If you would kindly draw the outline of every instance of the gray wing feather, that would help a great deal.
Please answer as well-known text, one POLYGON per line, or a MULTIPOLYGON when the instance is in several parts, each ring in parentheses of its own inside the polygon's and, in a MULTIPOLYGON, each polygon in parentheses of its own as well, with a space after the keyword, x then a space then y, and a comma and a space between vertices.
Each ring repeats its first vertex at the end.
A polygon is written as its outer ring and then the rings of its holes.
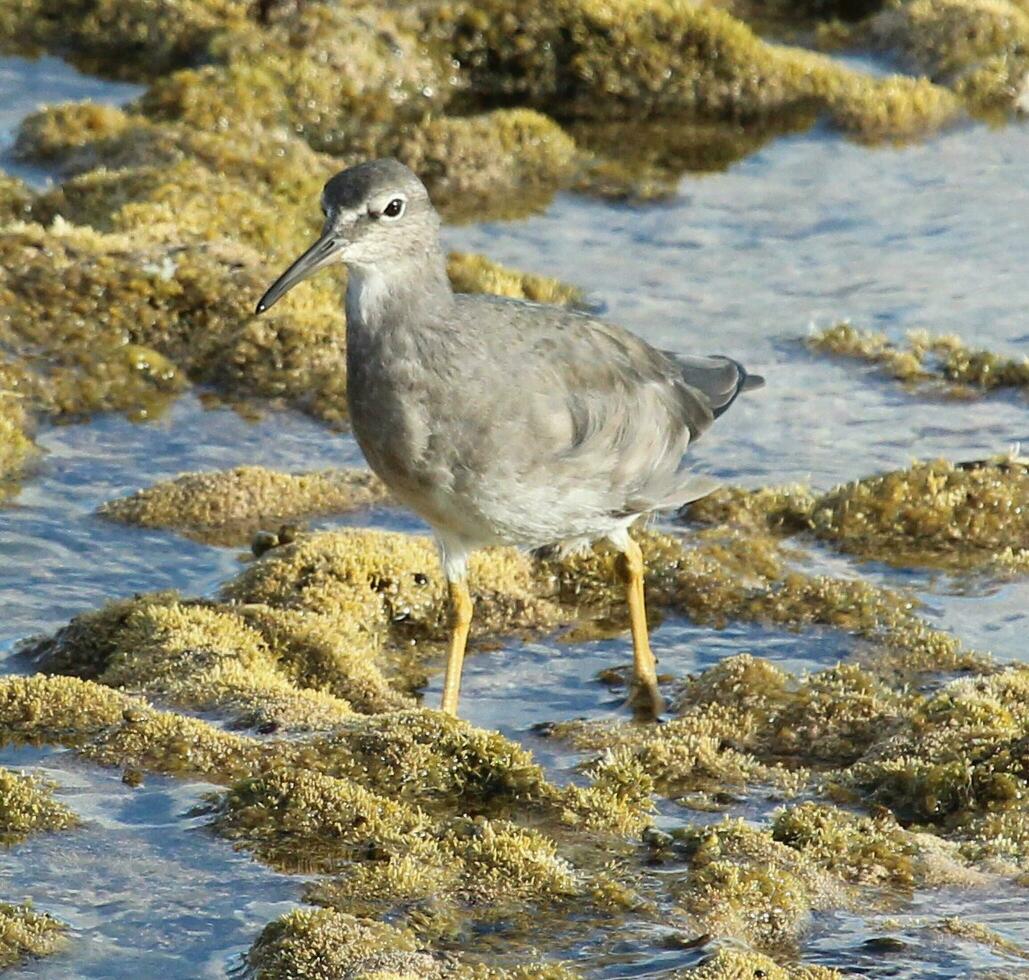
POLYGON ((537 436, 531 451, 554 478, 563 465, 568 481, 591 481, 603 489, 609 512, 631 514, 680 504, 711 492, 715 482, 682 470, 682 460, 690 440, 702 434, 741 392, 759 381, 730 358, 674 355, 655 349, 628 331, 591 317, 555 308, 478 296, 460 298, 469 317, 486 302, 494 309, 490 318, 498 330, 498 317, 504 321, 505 363, 517 366, 517 383, 511 397, 510 412, 529 419, 537 436))

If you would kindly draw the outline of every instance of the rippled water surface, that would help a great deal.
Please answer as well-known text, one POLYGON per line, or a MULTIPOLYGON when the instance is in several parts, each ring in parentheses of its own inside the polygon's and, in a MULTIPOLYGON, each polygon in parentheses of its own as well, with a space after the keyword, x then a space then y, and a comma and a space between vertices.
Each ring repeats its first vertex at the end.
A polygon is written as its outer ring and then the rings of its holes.
MULTIPOLYGON (((969 126, 914 148, 868 150, 818 132, 778 141, 724 174, 686 179, 677 200, 642 209, 561 195, 544 215, 518 222, 447 229, 448 245, 578 283, 615 319, 669 350, 730 353, 769 378, 766 390, 742 400, 695 449, 704 469, 752 485, 807 479, 820 488, 922 457, 983 458, 1029 437, 1025 400, 1003 395, 974 402, 937 402, 913 397, 855 366, 809 357, 798 342, 810 327, 845 318, 895 334, 916 327, 958 332, 971 343, 1016 354, 1029 346, 1029 179, 1029 127, 994 131, 969 126)), ((207 787, 153 776, 138 790, 60 750, 17 750, 0 753, 0 764, 41 768, 88 823, 84 830, 31 840, 7 853, 0 868, 0 893, 8 900, 28 899, 73 925, 73 953, 32 964, 19 975, 43 977, 222 976, 263 925, 297 899, 303 882, 273 873, 209 836, 186 815, 207 787)), ((189 394, 156 421, 136 425, 114 415, 40 434, 46 454, 15 500, 0 513, 0 650, 10 671, 26 669, 11 652, 17 639, 55 626, 111 597, 173 586, 189 593, 208 593, 239 568, 237 550, 202 546, 170 534, 112 526, 93 516, 100 502, 185 470, 255 463, 292 470, 358 463, 354 441, 289 411, 248 420, 228 409, 206 410, 189 394)), ((474 723, 495 727, 530 746, 558 779, 566 778, 576 758, 531 734, 535 721, 618 712, 619 702, 593 678, 599 669, 628 660, 626 638, 593 642, 513 644, 469 659, 462 708, 474 723)), ((918 916, 962 911, 966 896, 955 892, 868 916, 838 913, 815 920, 803 955, 872 976, 958 978, 981 968, 1015 969, 1011 959, 970 944, 930 942, 917 930, 918 916), (884 935, 898 940, 888 957, 868 942, 884 935)), ((933 620, 1004 659, 1028 659, 1029 587, 1023 582, 960 588, 944 577, 867 566, 860 571, 878 581, 913 586, 926 600, 933 620)), ((703 669, 725 655, 750 649, 796 671, 828 665, 847 652, 839 634, 793 634, 738 625, 716 633, 673 618, 654 633, 664 670, 677 674, 703 669)), ((0 60, 0 137, 38 103, 85 96, 123 102, 138 90, 85 79, 57 61, 0 60)), ((652 976, 695 961, 698 954, 660 952, 645 938, 627 939, 601 976, 652 976)), ((1024 895, 976 895, 975 916, 1014 940, 1029 941, 1029 904, 1024 895)), ((386 509, 357 519, 391 527, 416 528, 414 519, 386 509)), ((834 574, 856 574, 848 559, 816 552, 813 561, 834 574)), ((438 698, 439 677, 426 696, 438 698)))

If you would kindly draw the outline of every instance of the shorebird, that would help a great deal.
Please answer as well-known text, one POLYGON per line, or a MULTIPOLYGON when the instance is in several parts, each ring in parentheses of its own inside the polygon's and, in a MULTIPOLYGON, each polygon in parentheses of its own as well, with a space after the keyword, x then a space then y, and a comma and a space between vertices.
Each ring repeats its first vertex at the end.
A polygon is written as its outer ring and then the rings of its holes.
POLYGON ((764 382, 725 356, 690 356, 659 351, 622 328, 565 308, 483 295, 454 294, 448 279, 438 216, 419 177, 395 159, 369 161, 344 170, 327 181, 320 201, 325 220, 321 237, 281 275, 258 302, 256 312, 263 313, 304 278, 333 263, 346 265, 347 395, 352 430, 370 466, 396 497, 429 524, 437 539, 451 607, 451 637, 441 708, 457 714, 462 667, 473 610, 466 574, 469 553, 485 546, 508 544, 530 549, 558 547, 565 552, 605 540, 617 550, 626 590, 634 654, 630 702, 639 714, 656 717, 663 707, 645 616, 643 557, 628 528, 644 514, 681 506, 710 492, 715 482, 684 469, 686 448, 744 392, 764 382))

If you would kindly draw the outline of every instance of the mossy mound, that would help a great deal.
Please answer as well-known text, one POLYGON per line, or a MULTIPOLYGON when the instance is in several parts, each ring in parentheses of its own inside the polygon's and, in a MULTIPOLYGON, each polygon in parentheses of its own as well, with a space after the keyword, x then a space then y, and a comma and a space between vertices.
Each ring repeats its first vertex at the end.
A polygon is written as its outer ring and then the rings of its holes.
POLYGON ((767 980, 842 980, 843 975, 836 970, 824 967, 792 964, 788 967, 779 966, 774 960, 761 954, 726 948, 718 951, 698 966, 675 974, 681 980, 753 980, 758 977, 767 980))
POLYGON ((391 131, 399 119, 415 121, 446 104, 456 80, 443 52, 419 40, 417 23, 402 11, 371 5, 341 7, 327 4, 295 4, 269 28, 248 28, 223 35, 211 51, 213 63, 158 78, 138 103, 144 113, 155 119, 180 120, 202 131, 214 131, 238 124, 280 126, 301 135, 313 148, 339 156, 366 154, 378 131, 391 131))
POLYGON ((51 785, 35 777, 18 774, 0 766, 0 844, 11 845, 36 832, 61 830, 77 825, 78 819, 72 811, 54 798, 51 785))
POLYGON ((256 531, 284 521, 361 509, 388 500, 388 491, 372 473, 360 470, 330 470, 301 474, 288 474, 256 466, 242 466, 230 470, 183 474, 175 478, 102 505, 98 513, 112 520, 142 527, 175 529, 196 540, 211 544, 236 545, 248 542, 256 531))
MULTIPOLYGON (((444 597, 445 588, 434 546, 428 538, 379 532, 347 530, 312 534, 271 552, 222 589, 222 597, 236 603, 260 603, 287 610, 332 616, 350 634, 383 635, 390 629, 400 636, 443 639, 447 633, 447 607, 444 597)), ((478 553, 470 563, 470 584, 476 607, 472 633, 491 634, 543 628, 563 621, 567 617, 553 601, 541 596, 540 574, 529 558, 514 549, 504 548, 478 553)))
POLYGON ((971 349, 956 335, 932 335, 925 331, 910 331, 904 346, 893 343, 883 333, 860 330, 844 322, 814 334, 808 341, 808 346, 817 351, 865 361, 878 366, 885 373, 916 388, 925 387, 934 392, 964 398, 1001 388, 1029 389, 1029 357, 1009 358, 984 350, 971 349))
POLYGON ((387 154, 396 156, 418 174, 429 189, 435 204, 449 220, 511 219, 543 210, 557 188, 569 182, 576 156, 575 142, 552 119, 530 109, 504 109, 469 117, 437 117, 400 134, 396 146, 387 154))
POLYGON ((448 260, 448 275, 455 291, 467 293, 488 293, 518 299, 524 299, 535 302, 577 306, 584 306, 584 295, 580 289, 550 277, 515 271, 494 262, 480 255, 464 253, 450 253, 448 260))
POLYGON ((873 79, 801 49, 774 46, 759 40, 746 25, 718 9, 677 0, 567 0, 544 7, 507 0, 447 5, 432 11, 433 30, 453 53, 475 93, 485 98, 515 98, 568 115, 630 116, 698 114, 719 118, 766 117, 812 107, 827 113, 841 128, 867 138, 889 138, 931 131, 956 116, 958 102, 950 93, 923 80, 901 78, 873 79))
POLYGON ((0 11, 0 43, 6 50, 31 53, 41 48, 71 58, 88 70, 122 78, 146 78, 207 57, 212 39, 222 30, 245 25, 250 7, 246 0, 90 0, 26 0, 7 4, 0 11))
POLYGON ((1021 664, 984 676, 956 679, 924 697, 857 762, 838 778, 841 783, 859 790, 866 799, 889 807, 903 823, 927 823, 950 831, 966 825, 982 829, 988 825, 981 818, 1006 812, 1022 814, 1029 796, 1029 770, 1026 766, 1025 747, 1029 738, 1029 671, 1021 664))
POLYGON ((418 958, 418 943, 413 935, 383 923, 363 921, 330 909, 293 911, 267 925, 247 955, 248 975, 257 980, 274 980, 285 977, 308 977, 312 980, 334 980, 351 974, 362 962, 385 954, 395 957, 393 971, 400 975, 433 976, 433 966, 423 973, 428 964, 418 958), (403 970, 404 965, 417 965, 417 970, 403 970))
POLYGON ((37 450, 29 433, 29 417, 24 407, 25 394, 23 390, 24 374, 12 365, 0 361, 0 501, 14 489, 14 480, 36 454, 37 450))
POLYGON ((77 416, 99 410, 123 409, 140 418, 157 414, 190 378, 222 385, 237 393, 287 398, 325 419, 338 420, 345 415, 345 362, 342 319, 338 295, 331 282, 319 280, 282 311, 254 321, 250 305, 276 274, 250 248, 225 241, 149 243, 138 236, 108 235, 58 222, 49 231, 34 225, 10 226, 1 233, 0 338, 28 372, 23 384, 26 405, 59 416, 77 416))
POLYGON ((911 467, 843 484, 821 495, 805 487, 767 488, 751 491, 736 487, 720 488, 707 498, 689 505, 683 512, 684 519, 703 525, 728 526, 743 532, 781 536, 809 532, 845 552, 905 567, 942 568, 957 572, 985 569, 1003 572, 1022 572, 1029 566, 1029 463, 1011 454, 982 461, 956 464, 945 460, 912 463, 911 467))
POLYGON ((839 882, 805 860, 796 851, 772 839, 768 831, 753 827, 740 820, 727 820, 720 823, 677 831, 673 834, 672 854, 686 863, 686 873, 678 878, 672 889, 683 910, 701 930, 726 937, 733 937, 763 951, 780 950, 792 946, 815 909, 841 905, 843 898, 839 882))
POLYGON ((913 68, 953 88, 976 109, 1029 112, 1029 9, 1017 0, 895 0, 871 21, 870 30, 874 42, 883 49, 899 51, 913 68))
POLYGON ((818 499, 811 513, 811 525, 816 535, 849 552, 904 566, 929 566, 962 570, 988 566, 1024 571, 1029 569, 1029 462, 1005 457, 959 466, 941 459, 841 486, 818 499))
POLYGON ((658 728, 606 722, 564 722, 554 728, 555 735, 570 738, 579 749, 627 752, 665 794, 684 798, 689 806, 750 785, 770 784, 781 793, 795 792, 810 776, 808 768, 855 763, 909 707, 906 700, 859 666, 842 664, 799 680, 761 659, 744 654, 726 659, 684 684, 675 702, 675 717, 658 728))
POLYGON ((0 226, 13 221, 27 220, 31 210, 34 194, 24 182, 7 174, 0 170, 0 226))
POLYGON ((30 906, 0 903, 0 970, 20 964, 27 959, 48 956, 60 950, 65 944, 65 925, 45 913, 36 913, 30 906))
POLYGON ((292 911, 267 925, 247 954, 247 977, 253 980, 274 980, 285 977, 303 977, 312 980, 576 980, 580 974, 558 963, 540 963, 517 967, 500 968, 466 960, 456 955, 428 951, 415 935, 409 931, 328 909, 292 911))

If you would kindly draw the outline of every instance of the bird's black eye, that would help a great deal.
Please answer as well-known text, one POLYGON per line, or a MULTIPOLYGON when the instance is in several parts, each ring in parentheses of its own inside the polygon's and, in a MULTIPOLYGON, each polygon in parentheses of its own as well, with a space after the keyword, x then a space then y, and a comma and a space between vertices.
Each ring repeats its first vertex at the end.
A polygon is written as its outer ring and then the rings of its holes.
POLYGON ((398 218, 404 211, 405 201, 401 198, 395 198, 388 203, 382 212, 383 216, 390 218, 398 218))

